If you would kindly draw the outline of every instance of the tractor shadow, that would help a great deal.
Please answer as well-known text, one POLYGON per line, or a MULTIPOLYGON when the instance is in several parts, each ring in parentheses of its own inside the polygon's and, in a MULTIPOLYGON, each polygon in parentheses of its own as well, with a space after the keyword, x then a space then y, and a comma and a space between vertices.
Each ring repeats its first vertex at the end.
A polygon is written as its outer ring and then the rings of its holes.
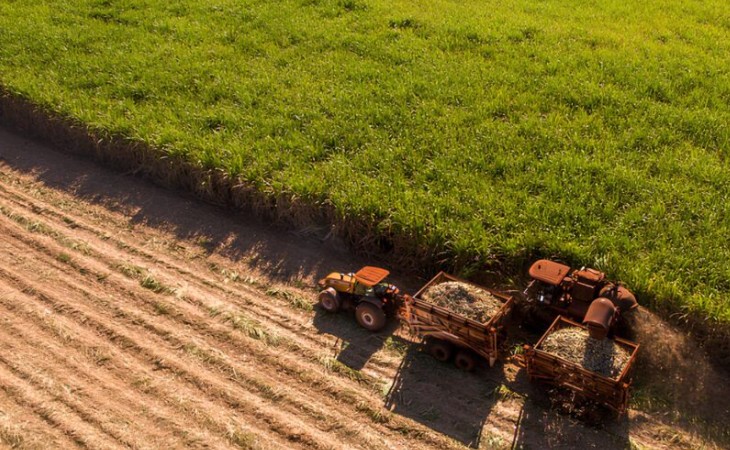
POLYGON ((384 329, 376 333, 365 330, 358 325, 354 315, 354 311, 344 310, 337 313, 329 313, 318 305, 315 309, 313 324, 319 332, 335 336, 337 340, 333 348, 333 356, 336 360, 354 370, 362 370, 375 354, 387 346, 404 348, 411 343, 394 334, 400 325, 394 317, 389 319, 384 329))
POLYGON ((386 396, 385 407, 392 412, 415 421, 433 430, 448 436, 474 449, 482 446, 483 432, 487 419, 499 399, 495 394, 502 384, 502 367, 500 363, 490 370, 485 362, 481 362, 473 373, 461 371, 451 364, 439 362, 426 353, 423 345, 413 344, 407 350, 395 376, 391 387, 386 396), (486 377, 487 372, 491 378, 486 377))
POLYGON ((463 372, 451 364, 438 362, 425 352, 422 345, 400 335, 399 322, 391 317, 385 329, 375 334, 363 329, 358 325, 351 310, 332 314, 316 306, 313 324, 319 332, 329 334, 337 338, 332 355, 336 360, 354 370, 361 370, 372 360, 377 360, 381 351, 402 356, 385 398, 385 408, 396 414, 410 419, 440 433, 448 436, 470 447, 478 448, 482 440, 482 433, 488 417, 498 399, 494 392, 504 383, 501 363, 489 370, 487 363, 482 361, 474 372, 463 372))

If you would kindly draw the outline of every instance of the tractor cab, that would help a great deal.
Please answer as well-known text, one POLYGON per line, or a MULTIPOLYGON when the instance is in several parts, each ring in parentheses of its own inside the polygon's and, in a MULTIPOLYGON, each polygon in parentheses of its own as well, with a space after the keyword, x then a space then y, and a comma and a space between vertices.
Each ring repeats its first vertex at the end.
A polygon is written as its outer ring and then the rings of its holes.
POLYGON ((366 266, 355 273, 332 272, 322 279, 318 283, 321 288, 333 287, 337 292, 358 295, 374 294, 374 287, 376 286, 389 275, 389 271, 379 268, 370 266, 366 266))
POLYGON ((387 283, 380 283, 389 275, 389 271, 384 269, 370 266, 365 266, 353 275, 355 282, 354 293, 359 295, 377 297, 382 297, 388 285, 387 283))

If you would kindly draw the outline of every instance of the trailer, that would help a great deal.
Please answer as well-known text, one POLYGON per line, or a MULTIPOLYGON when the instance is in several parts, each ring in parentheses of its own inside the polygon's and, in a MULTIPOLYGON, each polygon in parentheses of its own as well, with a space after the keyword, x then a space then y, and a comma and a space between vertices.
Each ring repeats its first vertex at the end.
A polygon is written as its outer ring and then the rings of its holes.
POLYGON ((631 384, 631 370, 635 361, 639 345, 630 341, 616 337, 607 339, 612 339, 614 343, 626 350, 630 356, 620 373, 614 377, 608 377, 584 368, 580 365, 543 350, 542 345, 546 338, 556 331, 568 327, 578 327, 588 332, 588 328, 559 315, 535 346, 524 345, 524 354, 522 358, 530 380, 570 390, 579 397, 607 406, 619 415, 623 414, 626 410, 629 397, 629 388, 631 384))
POLYGON ((455 365, 464 370, 472 370, 476 364, 476 356, 484 358, 492 368, 499 355, 499 344, 503 340, 505 323, 511 311, 514 301, 512 297, 486 288, 448 274, 441 271, 413 296, 404 296, 398 311, 398 317, 408 325, 412 334, 424 338, 429 353, 435 358, 441 361, 449 361, 453 355, 455 365), (499 300, 502 304, 497 313, 493 315, 484 323, 468 318, 446 308, 429 302, 423 299, 423 295, 430 287, 449 281, 460 282, 488 292, 499 300))

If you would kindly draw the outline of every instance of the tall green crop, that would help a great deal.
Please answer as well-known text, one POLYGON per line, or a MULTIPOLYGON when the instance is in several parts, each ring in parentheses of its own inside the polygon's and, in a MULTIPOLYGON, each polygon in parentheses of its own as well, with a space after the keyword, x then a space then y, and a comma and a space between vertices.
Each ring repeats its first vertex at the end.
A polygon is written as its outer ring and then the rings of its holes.
POLYGON ((316 205, 329 201, 341 218, 372 223, 374 233, 421 248, 438 248, 464 264, 484 265, 496 259, 516 265, 536 255, 557 256, 577 264, 596 265, 628 283, 647 301, 684 308, 727 323, 730 319, 729 168, 730 80, 730 11, 725 0, 689 2, 649 0, 640 4, 618 1, 362 0, 200 1, 118 0, 0 2, 0 82, 5 89, 93 127, 141 140, 164 153, 182 156, 204 168, 219 168, 271 195, 291 195, 316 205))

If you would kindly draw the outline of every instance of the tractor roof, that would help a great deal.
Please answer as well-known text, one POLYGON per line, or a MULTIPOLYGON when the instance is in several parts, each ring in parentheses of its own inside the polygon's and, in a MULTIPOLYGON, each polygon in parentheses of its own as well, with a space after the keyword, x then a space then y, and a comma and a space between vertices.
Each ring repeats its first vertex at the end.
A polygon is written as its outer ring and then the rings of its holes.
POLYGON ((569 266, 548 260, 542 259, 544 260, 539 260, 532 265, 529 270, 529 274, 532 278, 550 285, 559 285, 568 274, 570 270, 569 266))
POLYGON ((356 273, 355 277, 358 282, 365 285, 370 286, 377 284, 387 277, 389 273, 389 271, 381 268, 369 266, 365 266, 356 273))

